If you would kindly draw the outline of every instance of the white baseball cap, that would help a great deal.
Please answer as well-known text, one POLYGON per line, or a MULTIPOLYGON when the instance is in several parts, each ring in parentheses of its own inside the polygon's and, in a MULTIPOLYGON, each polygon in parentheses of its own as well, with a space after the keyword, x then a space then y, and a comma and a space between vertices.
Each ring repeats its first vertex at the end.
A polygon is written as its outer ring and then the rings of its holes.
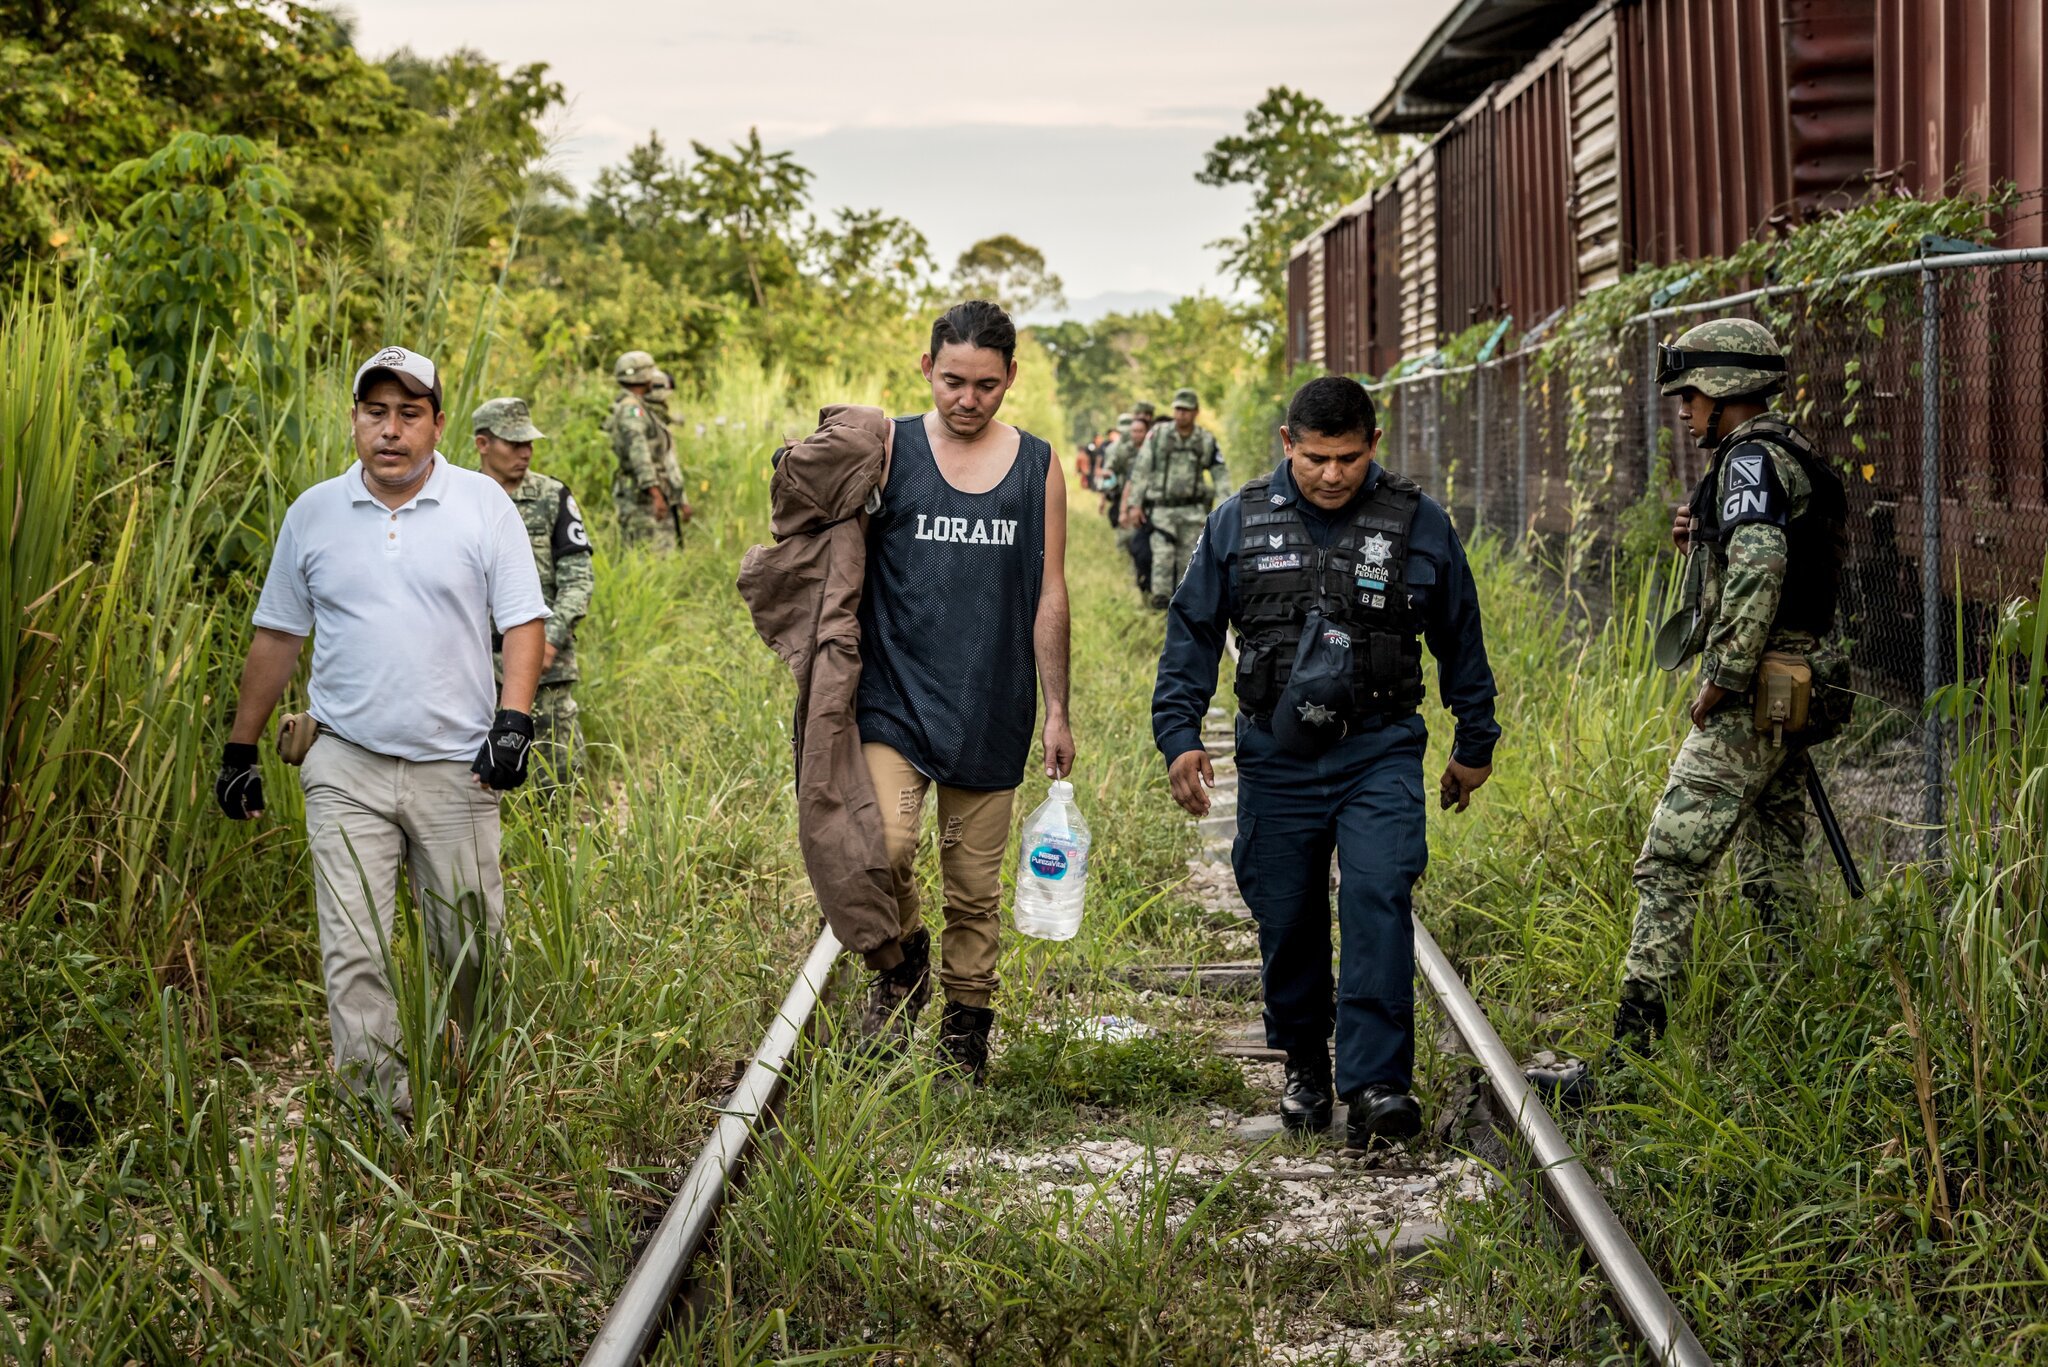
POLYGON ((371 377, 380 372, 399 382, 406 390, 416 396, 430 398, 436 411, 442 407, 442 389, 434 362, 422 355, 399 346, 386 346, 376 352, 360 367, 355 376, 352 393, 353 399, 360 401, 371 377))

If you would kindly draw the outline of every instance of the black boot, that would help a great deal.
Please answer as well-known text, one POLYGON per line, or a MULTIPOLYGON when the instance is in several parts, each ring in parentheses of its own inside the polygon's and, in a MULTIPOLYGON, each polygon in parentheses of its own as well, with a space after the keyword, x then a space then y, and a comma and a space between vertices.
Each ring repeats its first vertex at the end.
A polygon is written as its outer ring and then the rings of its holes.
POLYGON ((1333 1089, 1330 1060, 1326 1052, 1319 1050, 1312 1053, 1290 1054, 1286 1067, 1286 1085, 1278 1107, 1284 1129, 1296 1133, 1327 1130, 1333 1114, 1333 1089))
POLYGON ((1647 1054, 1664 1032, 1667 1024, 1667 1009, 1663 997, 1653 987, 1640 982, 1624 982, 1613 1025, 1614 1042, 1602 1060, 1603 1070, 1611 1072, 1626 1066, 1632 1059, 1647 1054))
POLYGON ((1366 1087, 1348 1097, 1347 1144, 1353 1149, 1370 1149, 1384 1144, 1411 1139, 1421 1132, 1421 1114, 1419 1105, 1411 1095, 1381 1084, 1366 1087))
POLYGON ((993 1008, 975 1007, 947 1001, 942 1016, 938 1043, 939 1059, 942 1067, 961 1076, 972 1085, 981 1086, 985 1082, 989 1059, 990 1035, 994 1019, 993 1008))
POLYGON ((1155 610, 1164 611, 1170 604, 1170 595, 1154 593, 1149 596, 1150 606, 1155 610))
POLYGON ((875 975, 870 982, 859 1025, 864 1050, 874 1057, 892 1057, 903 1053, 920 1012, 930 999, 930 931, 921 929, 902 941, 903 960, 896 967, 875 975))

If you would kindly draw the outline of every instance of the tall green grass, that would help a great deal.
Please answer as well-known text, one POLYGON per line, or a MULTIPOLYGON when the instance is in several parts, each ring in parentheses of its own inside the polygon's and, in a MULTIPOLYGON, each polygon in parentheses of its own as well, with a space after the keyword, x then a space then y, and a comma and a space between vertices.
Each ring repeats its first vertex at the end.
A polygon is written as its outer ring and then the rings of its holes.
MULTIPOLYGON (((1868 902, 1848 902, 1816 836, 1813 866, 1820 897, 1796 919, 1787 945, 1764 935, 1724 867, 1698 921, 1691 974, 1665 1045, 1647 1064, 1611 1080, 1579 1137, 1613 1179, 1617 1210, 1663 1272, 1717 1360, 1873 1363, 2037 1361, 2048 1326, 2048 1111, 2040 1101, 2048 1074, 2041 943, 2044 760, 2042 638, 2035 605, 2014 604, 1992 643, 1984 675, 1937 700, 1960 734, 1948 810, 1948 865, 1879 868, 1868 902)), ((1669 586, 1646 577, 1597 628, 1573 630, 1552 597, 1494 552, 1478 557, 1506 729, 1493 780, 1461 829, 1440 828, 1425 892, 1426 912, 1513 1046, 1571 1048, 1590 1056, 1602 1049, 1635 900, 1629 870, 1682 729, 1685 681, 1658 675, 1647 658, 1648 629, 1669 586)), ((1450 1257, 1472 1313, 1546 1352, 1574 1343, 1574 1331, 1541 1329, 1488 1277, 1450 1257)), ((1583 1274, 1551 1240, 1552 1253, 1518 1275, 1519 1296, 1563 1293, 1583 1274)), ((1471 1211, 1473 1246, 1493 1247, 1499 1212, 1471 1211)), ((1824 772, 1837 762, 1847 741, 1819 752, 1824 772)))
MULTIPOLYGON (((536 464, 569 475, 593 520, 599 587, 579 642, 594 773, 582 793, 552 805, 520 793, 506 804, 509 956, 473 1033, 451 1036, 438 987, 423 978, 405 1016, 418 1115, 410 1137, 392 1132, 328 1082, 325 1019, 295 773, 265 754, 269 815, 251 826, 219 819, 209 792, 270 541, 290 499, 350 460, 344 408, 352 357, 320 351, 313 298, 279 324, 281 380, 229 413, 198 402, 211 368, 254 369, 199 347, 189 393, 150 397, 97 390, 80 298, 10 300, 0 314, 0 472, 11 518, 0 648, 5 770, 0 815, 0 1169, 11 1190, 0 1224, 0 1350, 21 1362, 562 1360, 584 1344, 773 1003, 816 918, 794 854, 786 670, 756 638, 732 587, 740 551, 766 531, 766 460, 778 435, 807 430, 819 405, 851 396, 916 406, 914 355, 868 375, 790 376, 748 367, 682 380, 684 455, 700 516, 681 558, 622 551, 610 525, 604 376, 520 373, 526 358, 497 355, 484 304, 422 259, 412 299, 437 300, 432 316, 392 303, 393 335, 442 337, 453 417, 444 452, 468 461, 467 409, 487 393, 525 389, 552 435, 536 464), (161 402, 174 419, 156 443, 137 406, 161 402)), ((1047 428, 1049 377, 1022 386, 1015 407, 1047 428)), ((415 926, 395 946, 401 963, 418 961, 415 926)))

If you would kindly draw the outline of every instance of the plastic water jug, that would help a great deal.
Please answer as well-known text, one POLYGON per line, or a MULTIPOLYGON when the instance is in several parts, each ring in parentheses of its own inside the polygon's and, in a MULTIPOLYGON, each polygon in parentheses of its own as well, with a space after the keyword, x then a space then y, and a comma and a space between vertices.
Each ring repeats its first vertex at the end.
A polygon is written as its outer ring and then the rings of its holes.
POLYGON ((1015 924, 1022 933, 1051 941, 1074 938, 1081 924, 1086 887, 1090 831, 1075 802, 1073 784, 1062 779, 1052 782, 1047 799, 1032 813, 1023 830, 1014 907, 1015 924))

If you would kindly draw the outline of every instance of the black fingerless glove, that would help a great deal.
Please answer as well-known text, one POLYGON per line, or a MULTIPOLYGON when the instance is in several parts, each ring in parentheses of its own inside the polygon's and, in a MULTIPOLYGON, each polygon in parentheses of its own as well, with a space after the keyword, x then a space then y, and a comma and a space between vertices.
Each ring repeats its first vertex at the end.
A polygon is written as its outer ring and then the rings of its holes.
POLYGON ((472 770, 487 787, 500 791, 509 791, 520 786, 527 776, 527 762, 534 732, 533 721, 527 713, 510 710, 499 710, 489 733, 472 766, 472 770))
POLYGON ((260 813, 265 805, 258 763, 259 754, 257 745, 229 742, 224 747, 222 762, 214 787, 217 802, 225 815, 233 820, 246 820, 260 813))

